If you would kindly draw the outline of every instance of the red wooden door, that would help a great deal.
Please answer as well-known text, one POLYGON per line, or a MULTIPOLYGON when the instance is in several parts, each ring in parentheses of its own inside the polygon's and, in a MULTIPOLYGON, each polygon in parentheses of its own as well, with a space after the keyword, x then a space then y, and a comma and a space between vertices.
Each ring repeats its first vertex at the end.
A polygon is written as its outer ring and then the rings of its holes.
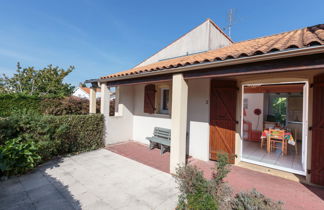
POLYGON ((313 114, 312 137, 312 150, 311 171, 311 182, 320 185, 324 185, 324 74, 314 77, 313 108, 313 114))
MULTIPOLYGON (((235 140, 236 118, 236 110, 237 92, 236 81, 220 80, 212 80, 211 84, 210 107, 210 159, 215 160, 217 159, 217 152, 225 152, 234 155, 235 153, 235 140)), ((230 161, 233 162, 234 160, 230 161)))

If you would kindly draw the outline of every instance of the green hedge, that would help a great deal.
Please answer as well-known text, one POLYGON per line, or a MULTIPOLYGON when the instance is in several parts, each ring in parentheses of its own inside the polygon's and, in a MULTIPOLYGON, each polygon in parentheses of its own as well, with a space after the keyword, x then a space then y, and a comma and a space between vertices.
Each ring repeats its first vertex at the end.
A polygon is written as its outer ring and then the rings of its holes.
POLYGON ((33 96, 29 96, 16 94, 0 94, 0 117, 6 117, 11 115, 11 114, 21 110, 26 109, 36 113, 40 113, 40 106, 41 98, 33 96))
MULTIPOLYGON (((7 117, 18 112, 30 112, 38 114, 59 115, 74 115, 89 114, 89 100, 72 96, 63 98, 61 97, 42 97, 32 96, 17 94, 0 94, 0 117, 7 117)), ((97 101, 97 113, 100 109, 100 101, 97 101)), ((111 110, 113 111, 113 106, 111 110)))
POLYGON ((0 145, 4 145, 6 141, 16 138, 20 138, 24 141, 34 141, 39 147, 39 154, 44 162, 54 157, 71 153, 77 153, 97 149, 104 146, 103 136, 104 132, 104 122, 103 115, 98 114, 94 115, 74 115, 54 116, 48 115, 26 114, 21 115, 17 114, 18 115, 13 115, 7 118, 0 119, 0 145))

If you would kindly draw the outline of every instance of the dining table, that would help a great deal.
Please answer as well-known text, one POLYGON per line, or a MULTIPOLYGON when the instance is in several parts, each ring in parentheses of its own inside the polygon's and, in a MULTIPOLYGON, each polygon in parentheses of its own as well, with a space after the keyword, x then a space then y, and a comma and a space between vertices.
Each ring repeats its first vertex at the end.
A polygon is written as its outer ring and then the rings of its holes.
MULTIPOLYGON (((285 130, 284 137, 284 141, 283 143, 285 144, 289 143, 287 144, 295 145, 296 143, 291 132, 289 132, 284 129, 277 129, 280 130, 285 130)), ((270 141, 270 137, 271 137, 269 129, 264 129, 262 133, 261 138, 266 138, 267 140, 267 151, 269 154, 271 150, 270 146, 271 148, 270 141)))

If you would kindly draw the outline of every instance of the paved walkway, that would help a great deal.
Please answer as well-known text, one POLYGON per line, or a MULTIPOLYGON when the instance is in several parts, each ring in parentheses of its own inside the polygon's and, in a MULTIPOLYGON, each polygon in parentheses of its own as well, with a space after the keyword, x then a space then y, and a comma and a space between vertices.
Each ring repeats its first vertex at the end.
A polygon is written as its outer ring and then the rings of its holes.
POLYGON ((177 193, 176 186, 172 177, 168 174, 116 154, 104 149, 99 150, 65 158, 59 161, 52 161, 40 167, 32 173, 20 177, 12 178, 4 182, 0 182, 0 209, 44 209, 48 210, 53 209, 132 209, 174 209, 177 201, 177 193))
MULTIPOLYGON (((300 183, 275 176, 250 170, 248 169, 232 165, 230 173, 226 179, 229 183, 235 192, 252 190, 254 188, 265 195, 275 200, 280 200, 284 202, 284 209, 298 210, 299 209, 313 209, 315 210, 324 209, 324 188, 313 187, 300 183)), ((158 149, 148 150, 147 146, 142 144, 130 141, 120 144, 112 145, 106 148, 119 154, 163 171, 169 172, 169 152, 161 155, 158 149)), ((210 178, 212 170, 210 169, 214 167, 214 162, 212 161, 207 162, 189 158, 188 162, 193 165, 195 165, 203 171, 205 176, 210 178)))

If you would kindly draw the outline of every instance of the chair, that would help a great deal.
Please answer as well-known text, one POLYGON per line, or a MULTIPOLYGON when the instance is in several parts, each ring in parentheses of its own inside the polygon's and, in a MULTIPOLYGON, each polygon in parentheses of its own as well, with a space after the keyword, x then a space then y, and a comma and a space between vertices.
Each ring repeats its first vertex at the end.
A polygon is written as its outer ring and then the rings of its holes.
MULTIPOLYGON (((297 128, 294 126, 289 126, 288 124, 289 128, 288 126, 287 131, 291 133, 295 142, 295 145, 290 145, 295 147, 295 152, 297 156, 298 154, 298 145, 297 141, 299 137, 298 134, 299 134, 298 131, 299 128, 297 128)), ((289 144, 288 145, 289 147, 289 144)))
POLYGON ((287 141, 285 139, 285 131, 283 130, 269 129, 270 137, 270 151, 272 151, 274 149, 281 148, 282 153, 285 155, 287 155, 287 141), (281 146, 277 146, 276 142, 277 143, 281 143, 281 146))
POLYGON ((296 155, 298 155, 297 138, 298 140, 298 132, 297 128, 294 128, 292 134, 295 141, 295 146, 294 144, 295 150, 296 155))
POLYGON ((261 138, 261 146, 260 144, 261 148, 262 149, 263 149, 263 145, 267 142, 267 138, 263 136, 261 138))

